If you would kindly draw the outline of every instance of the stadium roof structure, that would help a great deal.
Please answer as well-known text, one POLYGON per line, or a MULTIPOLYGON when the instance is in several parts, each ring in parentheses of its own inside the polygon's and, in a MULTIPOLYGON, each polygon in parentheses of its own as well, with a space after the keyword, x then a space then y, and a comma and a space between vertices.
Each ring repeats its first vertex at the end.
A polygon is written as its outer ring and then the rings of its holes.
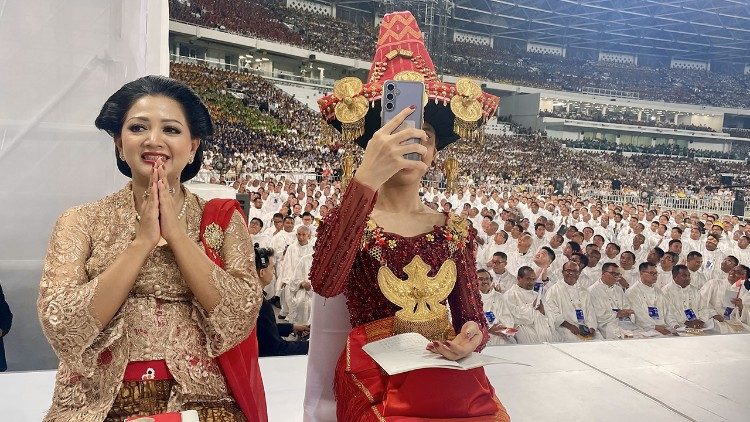
POLYGON ((728 62, 750 64, 750 0, 420 0, 316 0, 317 2, 355 8, 372 12, 383 4, 401 4, 430 3, 437 5, 451 3, 453 11, 453 29, 485 35, 500 40, 537 43, 579 49, 703 61, 728 62))
POLYGON ((750 2, 744 0, 457 0, 454 13, 455 29, 482 33, 498 38, 585 49, 631 54, 664 56, 690 60, 750 63, 750 2))

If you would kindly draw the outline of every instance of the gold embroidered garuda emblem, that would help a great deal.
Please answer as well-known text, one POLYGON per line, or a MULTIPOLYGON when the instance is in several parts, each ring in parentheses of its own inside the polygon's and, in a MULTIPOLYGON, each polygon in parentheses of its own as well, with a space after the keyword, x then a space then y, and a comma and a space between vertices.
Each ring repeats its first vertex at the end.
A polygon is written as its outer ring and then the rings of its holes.
POLYGON ((447 298, 455 286, 457 274, 456 263, 452 260, 446 260, 441 266, 437 274, 433 278, 427 275, 432 268, 417 255, 404 267, 404 271, 409 277, 405 280, 400 280, 387 266, 382 266, 378 272, 378 284, 385 297, 392 303, 402 308, 395 313, 394 334, 410 332, 417 332, 432 340, 442 340, 455 338, 455 333, 448 318, 448 308, 442 304, 447 298))

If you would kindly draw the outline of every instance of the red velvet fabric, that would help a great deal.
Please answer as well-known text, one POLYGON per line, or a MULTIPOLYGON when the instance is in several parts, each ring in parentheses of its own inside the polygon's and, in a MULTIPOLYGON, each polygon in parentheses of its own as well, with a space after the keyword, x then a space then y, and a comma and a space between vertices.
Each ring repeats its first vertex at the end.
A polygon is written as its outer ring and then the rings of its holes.
POLYGON ((339 421, 377 421, 382 417, 389 421, 426 420, 479 421, 510 421, 506 411, 495 395, 494 390, 486 376, 483 367, 465 371, 433 368, 416 370, 391 376, 385 373, 378 365, 362 348, 365 344, 387 336, 383 332, 390 318, 353 329, 348 338, 346 347, 337 364, 335 389, 337 401, 346 406, 337 406, 337 417, 339 421))
MULTIPOLYGON (((259 350, 254 327, 248 337, 236 346, 217 357, 217 361, 222 371, 231 394, 248 421, 260 421, 264 422, 268 420, 264 388, 258 361, 259 350)), ((205 228, 210 224, 216 223, 225 231, 235 210, 243 214, 240 205, 236 200, 218 199, 212 199, 205 205, 200 228, 200 237, 207 254, 216 264, 223 268, 224 263, 217 251, 213 251, 207 244, 204 237, 205 228)))
POLYGON ((173 377, 167 365, 165 360, 144 361, 135 361, 129 362, 125 370, 123 380, 127 382, 137 382, 147 380, 171 380, 173 377), (149 377, 148 374, 149 370, 153 370, 153 377, 149 377))

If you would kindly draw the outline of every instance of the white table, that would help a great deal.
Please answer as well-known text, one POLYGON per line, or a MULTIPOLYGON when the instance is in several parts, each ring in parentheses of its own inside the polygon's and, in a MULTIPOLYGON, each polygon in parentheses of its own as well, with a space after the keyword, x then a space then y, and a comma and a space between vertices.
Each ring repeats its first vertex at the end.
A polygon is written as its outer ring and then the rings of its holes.
MULTIPOLYGON (((750 421, 750 334, 736 335, 655 339, 569 344, 550 344, 488 348, 485 353, 524 363, 532 366, 496 365, 487 367, 487 373, 514 422, 539 421, 571 422, 608 421, 636 422, 641 421, 750 421)), ((270 421, 301 421, 307 358, 301 357, 261 358, 270 421)), ((0 420, 14 422, 39 421, 51 400, 55 371, 0 374, 0 420)))

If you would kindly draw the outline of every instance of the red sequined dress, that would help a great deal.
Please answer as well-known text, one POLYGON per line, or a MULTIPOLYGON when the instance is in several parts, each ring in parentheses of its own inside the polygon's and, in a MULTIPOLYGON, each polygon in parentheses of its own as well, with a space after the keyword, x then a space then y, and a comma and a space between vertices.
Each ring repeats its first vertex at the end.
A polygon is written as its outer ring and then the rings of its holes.
POLYGON ((370 217, 377 195, 373 190, 354 179, 350 182, 339 208, 332 210, 319 227, 310 278, 315 291, 325 298, 343 293, 347 300, 352 329, 338 362, 335 376, 338 421, 401 420, 405 418, 508 421, 508 415, 496 396, 482 368, 465 371, 430 368, 389 376, 361 349, 367 343, 405 332, 418 332, 433 340, 453 338, 466 321, 474 320, 481 326, 483 338, 478 350, 484 347, 488 336, 475 270, 475 231, 465 219, 451 214, 446 215, 446 224, 421 235, 405 237, 383 231, 370 217), (400 298, 416 296, 408 292, 424 286, 422 298, 441 290, 446 293, 423 307, 428 319, 411 312, 420 306, 404 306, 400 298))

